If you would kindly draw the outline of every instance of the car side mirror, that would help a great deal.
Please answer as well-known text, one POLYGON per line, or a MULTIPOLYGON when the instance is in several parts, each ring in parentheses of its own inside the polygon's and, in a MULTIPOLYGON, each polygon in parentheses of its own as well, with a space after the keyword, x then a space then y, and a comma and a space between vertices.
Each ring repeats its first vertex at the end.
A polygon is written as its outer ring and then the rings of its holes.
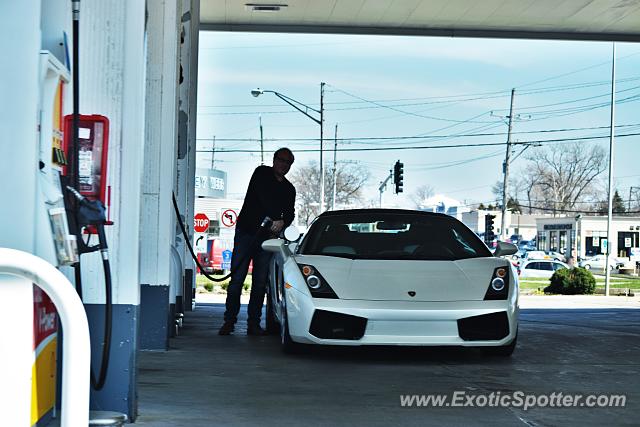
POLYGON ((300 238, 302 234, 298 228, 294 225, 291 225, 285 229, 284 232, 284 237, 287 241, 291 242, 295 242, 300 238))
POLYGON ((501 256, 511 255, 515 254, 518 250, 517 246, 513 244, 505 242, 499 241, 498 240, 497 244, 495 252, 494 251, 494 256, 498 257, 501 256))
POLYGON ((277 239, 271 239, 265 240, 262 244, 262 248, 266 251, 276 253, 280 253, 283 257, 287 257, 292 253, 284 239, 275 238, 277 239))
POLYGON ((282 239, 278 239, 277 238, 273 239, 270 239, 266 240, 262 243, 262 247, 265 251, 272 252, 276 253, 282 250, 282 249, 285 245, 285 243, 282 239))

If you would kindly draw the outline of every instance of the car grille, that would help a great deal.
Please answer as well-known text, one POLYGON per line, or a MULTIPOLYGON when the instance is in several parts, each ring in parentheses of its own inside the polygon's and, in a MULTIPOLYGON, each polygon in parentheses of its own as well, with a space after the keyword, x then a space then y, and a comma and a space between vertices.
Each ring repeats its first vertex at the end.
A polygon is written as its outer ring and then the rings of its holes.
POLYGON ((321 339, 332 339, 357 340, 361 338, 364 334, 367 323, 366 318, 323 310, 315 310, 309 331, 314 336, 321 339))
POLYGON ((503 311, 482 315, 470 317, 457 320, 459 337, 466 341, 489 340, 499 340, 505 338, 509 333, 509 325, 507 313, 503 311))

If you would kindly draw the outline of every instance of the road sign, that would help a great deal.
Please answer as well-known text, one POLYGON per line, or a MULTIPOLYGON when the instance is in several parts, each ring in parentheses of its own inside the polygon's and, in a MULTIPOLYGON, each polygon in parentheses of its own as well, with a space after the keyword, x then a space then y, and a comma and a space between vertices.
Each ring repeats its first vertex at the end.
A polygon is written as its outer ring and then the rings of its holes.
POLYGON ((230 228, 235 226, 237 219, 237 213, 232 209, 225 209, 222 213, 221 220, 223 225, 230 228))
POLYGON ((230 270, 231 261, 232 255, 232 251, 227 249, 222 252, 222 259, 221 268, 225 270, 230 270))
POLYGON ((202 233, 206 231, 208 229, 209 225, 209 219, 206 214, 202 213, 197 213, 194 217, 194 230, 197 232, 202 233))
POLYGON ((196 253, 206 253, 207 251, 207 235, 203 233, 198 233, 194 235, 194 249, 196 253))

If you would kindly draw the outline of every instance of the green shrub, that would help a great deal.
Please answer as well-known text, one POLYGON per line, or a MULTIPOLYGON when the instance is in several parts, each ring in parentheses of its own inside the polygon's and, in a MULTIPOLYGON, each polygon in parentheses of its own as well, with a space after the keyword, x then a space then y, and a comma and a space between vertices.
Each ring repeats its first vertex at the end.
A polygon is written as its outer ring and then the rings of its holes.
MULTIPOLYGON (((230 281, 228 280, 226 281, 221 283, 220 285, 222 290, 227 291, 230 281)), ((243 291, 248 291, 250 287, 250 283, 246 281, 245 282, 243 285, 243 291)))
POLYGON ((212 292, 214 286, 212 282, 208 282, 204 284, 204 288, 209 292, 212 292))
POLYGON ((575 267, 576 268, 568 269, 564 268, 556 271, 550 279, 550 285, 544 289, 544 293, 551 293, 568 295, 585 294, 593 294, 595 290, 596 284, 595 278, 591 272, 583 268, 575 267))

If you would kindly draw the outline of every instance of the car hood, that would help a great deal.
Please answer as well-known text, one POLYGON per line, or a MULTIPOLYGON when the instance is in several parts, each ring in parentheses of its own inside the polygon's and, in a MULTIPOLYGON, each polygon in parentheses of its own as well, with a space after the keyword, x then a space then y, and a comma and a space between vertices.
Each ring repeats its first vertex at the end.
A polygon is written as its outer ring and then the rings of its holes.
POLYGON ((312 255, 299 256, 295 258, 298 264, 308 264, 314 266, 341 299, 388 301, 458 301, 483 300, 490 283, 495 268, 502 266, 508 267, 508 261, 497 258, 476 258, 454 261, 361 260, 336 257, 312 255), (416 293, 412 297, 409 293, 416 293))

